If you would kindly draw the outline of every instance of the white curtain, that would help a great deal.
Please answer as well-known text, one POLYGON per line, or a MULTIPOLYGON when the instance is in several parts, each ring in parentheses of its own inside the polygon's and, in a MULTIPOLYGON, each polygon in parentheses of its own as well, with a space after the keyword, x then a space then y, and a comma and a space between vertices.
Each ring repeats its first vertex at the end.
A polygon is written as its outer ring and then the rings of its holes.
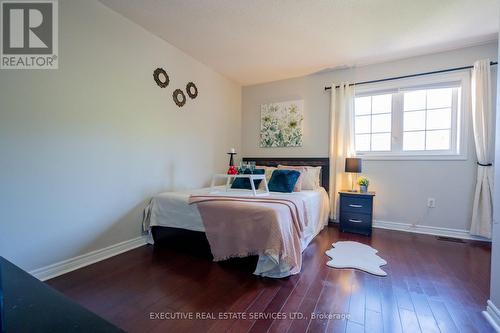
POLYGON ((491 238, 492 218, 493 169, 492 165, 494 144, 493 137, 493 116, 491 94, 490 59, 475 61, 472 73, 472 80, 471 84, 472 96, 472 109, 473 127, 477 159, 478 164, 477 169, 477 180, 473 205, 473 210, 470 234, 491 238))
POLYGON ((335 88, 336 84, 333 83, 331 91, 330 126, 330 148, 329 152, 330 166, 330 182, 329 186, 330 194, 330 219, 337 220, 338 214, 338 191, 351 188, 351 174, 344 173, 345 163, 345 158, 354 156, 355 152, 354 145, 354 125, 353 121, 354 105, 354 86, 351 86, 347 83, 340 84, 339 88, 335 88))

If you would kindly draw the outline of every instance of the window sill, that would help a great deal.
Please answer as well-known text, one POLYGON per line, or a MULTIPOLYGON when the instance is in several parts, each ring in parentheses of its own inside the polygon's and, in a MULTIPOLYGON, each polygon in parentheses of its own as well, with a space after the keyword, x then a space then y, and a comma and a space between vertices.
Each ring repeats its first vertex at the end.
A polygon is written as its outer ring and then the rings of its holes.
POLYGON ((405 161, 464 161, 468 160, 467 154, 433 155, 402 155, 404 154, 396 155, 382 155, 384 154, 378 155, 372 155, 374 154, 366 155, 362 154, 358 154, 355 156, 361 158, 364 160, 382 160, 405 161))

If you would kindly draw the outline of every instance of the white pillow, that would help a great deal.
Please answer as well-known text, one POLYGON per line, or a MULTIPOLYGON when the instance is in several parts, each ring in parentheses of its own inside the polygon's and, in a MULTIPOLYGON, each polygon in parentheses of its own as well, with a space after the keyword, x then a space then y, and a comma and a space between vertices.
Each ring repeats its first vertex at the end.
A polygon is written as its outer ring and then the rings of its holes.
MULTIPOLYGON (((319 188, 320 186, 320 179, 321 167, 303 166, 304 167, 306 171, 302 173, 302 180, 301 189, 304 190, 315 190, 319 188)), ((280 169, 287 169, 287 167, 292 167, 294 166, 278 165, 279 170, 280 169)), ((266 173, 267 175, 267 170, 266 173)))

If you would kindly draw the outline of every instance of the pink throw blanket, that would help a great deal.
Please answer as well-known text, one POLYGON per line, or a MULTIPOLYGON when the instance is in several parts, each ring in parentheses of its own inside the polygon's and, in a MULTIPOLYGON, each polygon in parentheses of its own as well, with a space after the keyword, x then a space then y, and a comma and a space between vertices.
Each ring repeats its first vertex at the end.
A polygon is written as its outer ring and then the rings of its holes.
POLYGON ((243 257, 251 255, 268 255, 286 262, 290 267, 291 275, 300 272, 302 260, 301 247, 301 238, 304 227, 308 225, 305 202, 299 198, 283 197, 246 197, 224 196, 190 196, 189 204, 196 204, 201 215, 213 256, 215 261, 223 260, 234 257, 243 257))

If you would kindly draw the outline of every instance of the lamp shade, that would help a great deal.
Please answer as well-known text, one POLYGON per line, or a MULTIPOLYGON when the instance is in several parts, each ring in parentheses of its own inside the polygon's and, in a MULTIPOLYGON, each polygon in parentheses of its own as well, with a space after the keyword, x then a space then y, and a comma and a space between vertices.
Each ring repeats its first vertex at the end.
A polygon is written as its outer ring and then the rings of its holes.
POLYGON ((362 159, 360 158, 346 158, 345 163, 345 172, 360 173, 362 172, 362 159))

